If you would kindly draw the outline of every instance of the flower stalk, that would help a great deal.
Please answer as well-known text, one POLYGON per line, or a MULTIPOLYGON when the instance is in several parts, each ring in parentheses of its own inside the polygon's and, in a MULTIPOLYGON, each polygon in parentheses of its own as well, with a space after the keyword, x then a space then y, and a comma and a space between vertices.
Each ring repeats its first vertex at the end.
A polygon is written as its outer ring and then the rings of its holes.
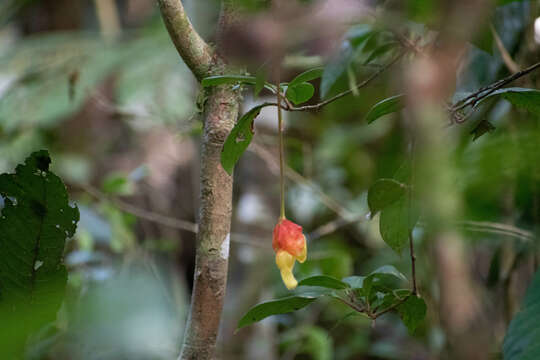
POLYGON ((295 289, 298 283, 293 274, 293 269, 296 261, 303 263, 307 257, 307 252, 306 239, 302 231, 302 227, 286 219, 285 208, 285 189, 284 170, 285 166, 284 149, 283 121, 281 105, 282 95, 280 87, 279 74, 279 68, 276 94, 277 100, 278 128, 279 144, 280 176, 280 214, 278 222, 274 229, 272 246, 276 254, 276 264, 279 269, 284 285, 290 290, 295 289))
POLYGON ((279 147, 280 173, 280 215, 279 219, 282 220, 286 218, 285 213, 285 192, 284 169, 284 150, 283 127, 283 121, 281 105, 281 91, 279 77, 279 69, 278 72, 278 76, 276 96, 277 100, 278 127, 279 147))

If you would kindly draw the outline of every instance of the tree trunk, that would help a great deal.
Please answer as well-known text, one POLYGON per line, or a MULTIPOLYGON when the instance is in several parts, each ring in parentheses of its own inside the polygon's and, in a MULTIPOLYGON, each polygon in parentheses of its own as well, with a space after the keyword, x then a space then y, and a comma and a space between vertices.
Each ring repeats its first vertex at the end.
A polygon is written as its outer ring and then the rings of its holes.
MULTIPOLYGON (((212 359, 214 355, 226 287, 230 237, 230 229, 232 206, 232 178, 223 169, 220 162, 221 151, 225 140, 234 125, 238 115, 239 94, 228 85, 209 89, 204 115, 204 126, 201 149, 200 200, 195 273, 190 312, 185 332, 183 345, 179 359, 212 359)), ((200 82, 206 76, 222 74, 226 68, 223 59, 202 40, 189 21, 180 0, 158 0, 162 15, 172 40, 182 58, 200 82)), ((223 5, 219 30, 228 23, 229 7, 223 5)))
POLYGON ((226 286, 230 236, 230 227, 232 207, 232 178, 223 169, 220 162, 220 156, 224 141, 234 125, 238 111, 238 99, 236 94, 229 89, 213 89, 206 106, 201 153, 201 181, 199 219, 199 230, 197 238, 197 249, 193 292, 190 312, 180 359, 211 359, 213 355, 219 326, 226 286))

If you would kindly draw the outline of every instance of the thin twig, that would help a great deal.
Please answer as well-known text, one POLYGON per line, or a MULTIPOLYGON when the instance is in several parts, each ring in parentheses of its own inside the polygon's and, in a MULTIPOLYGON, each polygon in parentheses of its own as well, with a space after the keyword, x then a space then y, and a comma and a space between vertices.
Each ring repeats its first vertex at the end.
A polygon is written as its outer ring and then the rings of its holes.
MULTIPOLYGON (((357 90, 366 86, 370 83, 376 78, 393 65, 400 59, 405 55, 406 51, 402 51, 391 60, 391 61, 377 69, 374 73, 367 78, 361 82, 355 87, 351 89, 342 92, 328 99, 318 103, 317 104, 307 105, 296 107, 289 103, 286 104, 286 106, 281 106, 282 110, 293 111, 311 111, 313 110, 318 111, 323 107, 339 99, 352 93, 357 90)), ((272 102, 266 102, 260 105, 261 107, 276 106, 279 104, 272 102)))
MULTIPOLYGON (((188 221, 167 216, 143 209, 123 201, 115 197, 109 196, 103 193, 91 185, 85 184, 80 186, 81 188, 96 199, 109 202, 122 211, 130 214, 138 218, 142 219, 171 228, 188 231, 194 233, 198 233, 198 225, 188 221)), ((251 240, 249 235, 234 233, 231 236, 231 241, 234 242, 264 248, 270 250, 270 247, 262 243, 251 240)))
POLYGON ((385 309, 377 313, 371 315, 372 319, 375 319, 388 312, 396 308, 400 305, 404 303, 410 296, 416 296, 411 293, 392 305, 385 309))
POLYGON ((300 111, 319 110, 323 107, 345 96, 350 94, 354 91, 366 86, 373 80, 397 62, 407 51, 402 51, 397 55, 388 63, 380 68, 365 80, 361 82, 355 87, 346 91, 340 93, 328 99, 317 104, 290 108, 289 111, 300 111))
POLYGON ((367 218, 368 213, 364 213, 366 214, 361 214, 353 215, 347 218, 343 218, 339 217, 320 226, 310 233, 308 236, 309 240, 314 240, 330 234, 347 225, 361 221, 367 218))
MULTIPOLYGON (((515 227, 510 225, 492 222, 476 221, 456 221, 452 223, 458 227, 460 227, 468 231, 490 233, 504 235, 517 238, 524 241, 535 241, 536 237, 532 232, 515 227)), ((422 221, 418 222, 418 226, 424 227, 427 225, 422 221)))
POLYGON ((534 235, 532 232, 507 224, 485 221, 459 221, 458 224, 462 224, 466 226, 474 226, 490 228, 501 230, 518 234, 526 238, 534 239, 534 235))
POLYGON ((110 196, 103 193, 94 187, 88 184, 81 185, 83 190, 97 199, 109 202, 122 211, 143 219, 169 227, 177 229, 184 230, 195 233, 198 231, 197 224, 184 220, 174 218, 163 215, 140 208, 125 202, 115 197, 110 196))
POLYGON ((529 67, 516 73, 495 82, 487 86, 481 88, 472 94, 457 102, 454 105, 450 106, 450 110, 454 116, 458 111, 459 111, 469 106, 474 107, 477 103, 491 94, 495 91, 516 80, 528 74, 538 68, 540 68, 540 62, 537 62, 529 67))
POLYGON ((279 82, 280 74, 280 70, 278 65, 276 65, 277 79, 277 89, 276 93, 277 105, 278 129, 279 147, 279 165, 280 173, 279 177, 280 181, 280 221, 286 218, 285 209, 285 188, 284 169, 285 165, 284 152, 284 146, 283 123, 282 111, 281 104, 281 91, 279 88, 280 80, 279 82))
POLYGON ((525 241, 535 241, 535 236, 533 233, 526 230, 520 229, 511 225, 491 222, 479 221, 460 221, 455 224, 462 227, 466 230, 470 231, 485 232, 498 234, 505 235, 518 238, 525 241))
POLYGON ((359 307, 356 303, 352 302, 340 297, 337 297, 337 299, 344 303, 346 305, 350 307, 356 311, 360 313, 365 313, 366 309, 362 307, 359 307))
POLYGON ((504 45, 496 30, 492 24, 490 24, 490 29, 493 36, 495 40, 497 47, 506 66, 510 71, 512 73, 516 73, 520 71, 520 68, 518 64, 514 61, 504 45))

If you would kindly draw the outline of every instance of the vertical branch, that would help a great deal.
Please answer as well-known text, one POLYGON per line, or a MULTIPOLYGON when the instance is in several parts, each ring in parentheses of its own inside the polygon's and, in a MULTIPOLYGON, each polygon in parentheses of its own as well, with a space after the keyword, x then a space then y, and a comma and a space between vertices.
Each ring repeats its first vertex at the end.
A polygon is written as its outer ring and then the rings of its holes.
POLYGON ((199 81, 203 78, 210 75, 218 69, 219 59, 209 45, 204 41, 193 27, 183 7, 181 0, 158 0, 159 7, 165 24, 171 39, 181 57, 192 72, 199 81))
POLYGON ((196 261, 190 313, 185 333, 184 342, 179 359, 212 359, 216 342, 226 288, 230 239, 230 225, 232 209, 232 189, 233 179, 223 169, 220 162, 222 146, 228 134, 232 128, 238 112, 238 99, 236 94, 227 88, 216 88, 212 90, 205 108, 205 116, 201 150, 201 171, 199 221, 199 229, 197 241, 196 261))
MULTIPOLYGON (((204 124, 201 142, 200 202, 197 241, 196 261, 190 311, 184 335, 184 341, 179 359, 213 359, 226 289, 230 238, 230 227, 232 208, 232 190, 233 178, 224 171, 220 161, 221 151, 225 140, 234 125, 238 114, 239 96, 229 85, 210 88, 204 111, 204 124)), ((186 14, 180 0, 158 0, 161 13, 175 47, 186 64, 199 81, 207 76, 224 73, 226 63, 196 32, 186 14)), ((232 11, 227 1, 224 0, 218 33, 222 33, 232 11)))

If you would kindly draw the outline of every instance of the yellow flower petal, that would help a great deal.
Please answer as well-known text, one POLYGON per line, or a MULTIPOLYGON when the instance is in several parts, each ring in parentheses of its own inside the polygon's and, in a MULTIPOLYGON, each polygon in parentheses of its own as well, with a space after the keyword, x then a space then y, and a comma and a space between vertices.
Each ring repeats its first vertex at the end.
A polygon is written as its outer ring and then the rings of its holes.
POLYGON ((292 255, 287 252, 282 250, 277 252, 276 257, 276 263, 280 271, 281 276, 284 283, 287 289, 291 290, 295 288, 298 284, 294 276, 292 271, 295 263, 295 259, 292 255))
POLYGON ((292 271, 281 270, 280 272, 283 282, 287 288, 288 290, 292 290, 296 288, 298 284, 298 283, 294 276, 292 271))

